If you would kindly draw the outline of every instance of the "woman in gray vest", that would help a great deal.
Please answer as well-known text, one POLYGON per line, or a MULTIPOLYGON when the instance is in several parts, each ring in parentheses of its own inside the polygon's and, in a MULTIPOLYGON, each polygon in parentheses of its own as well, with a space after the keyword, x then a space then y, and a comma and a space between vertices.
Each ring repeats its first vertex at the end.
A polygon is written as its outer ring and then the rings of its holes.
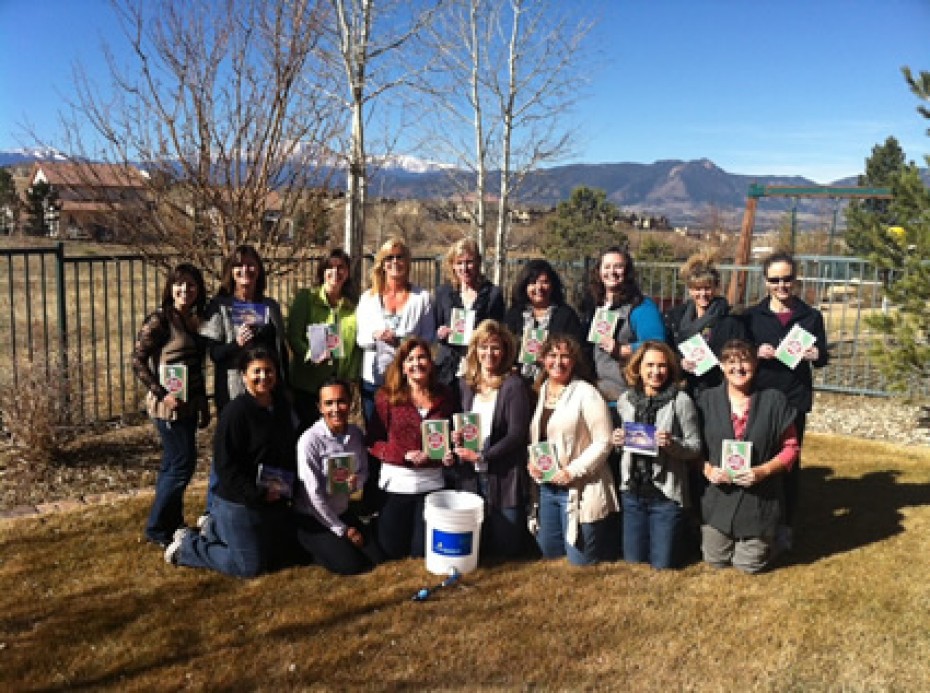
POLYGON ((780 391, 772 389, 756 390, 754 383, 758 362, 755 346, 743 340, 732 340, 723 347, 720 359, 726 382, 702 392, 698 399, 707 458, 703 465, 704 476, 709 483, 702 502, 702 548, 704 560, 715 567, 733 566, 747 573, 756 573, 769 566, 776 530, 784 513, 784 488, 781 476, 790 469, 798 457, 799 447, 794 423, 795 411, 780 391))

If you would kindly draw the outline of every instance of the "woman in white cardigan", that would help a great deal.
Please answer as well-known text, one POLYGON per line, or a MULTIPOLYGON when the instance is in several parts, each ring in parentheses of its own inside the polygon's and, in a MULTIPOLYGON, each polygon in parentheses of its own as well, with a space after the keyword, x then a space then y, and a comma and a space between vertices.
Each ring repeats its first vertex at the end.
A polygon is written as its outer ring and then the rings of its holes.
POLYGON ((619 552, 619 507, 614 482, 607 461, 610 449, 611 421, 607 406, 597 389, 585 379, 581 370, 585 368, 580 345, 573 337, 559 333, 548 338, 539 353, 543 368, 537 383, 539 398, 530 428, 531 443, 548 441, 556 451, 559 469, 548 481, 542 482, 543 472, 531 459, 528 465, 529 474, 540 483, 539 524, 537 540, 544 558, 566 557, 575 565, 588 565, 604 560, 616 560, 619 552))

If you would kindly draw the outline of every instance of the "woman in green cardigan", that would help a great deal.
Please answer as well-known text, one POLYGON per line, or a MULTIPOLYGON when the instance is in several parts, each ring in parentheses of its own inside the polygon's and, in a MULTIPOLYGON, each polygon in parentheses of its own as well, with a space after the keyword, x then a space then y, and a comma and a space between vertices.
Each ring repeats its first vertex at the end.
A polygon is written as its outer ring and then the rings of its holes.
POLYGON ((287 339, 292 351, 291 384, 302 431, 319 419, 318 394, 321 384, 331 376, 355 382, 360 374, 361 352, 356 343, 357 328, 356 307, 358 293, 350 278, 351 259, 343 250, 336 248, 317 267, 317 288, 298 290, 290 309, 287 320, 287 339), (316 327, 311 331, 318 337, 311 346, 310 326, 331 325, 328 344, 321 341, 327 337, 322 327, 316 327), (338 345, 333 336, 338 335, 338 345))

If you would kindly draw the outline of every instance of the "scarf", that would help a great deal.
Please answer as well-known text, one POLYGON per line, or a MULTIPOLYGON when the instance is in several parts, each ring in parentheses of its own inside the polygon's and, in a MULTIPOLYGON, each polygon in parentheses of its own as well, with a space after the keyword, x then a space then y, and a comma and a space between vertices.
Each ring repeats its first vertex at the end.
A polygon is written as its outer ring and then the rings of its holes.
MULTIPOLYGON (((708 328, 712 328, 719 318, 725 317, 729 312, 729 305, 724 297, 713 297, 704 315, 700 318, 696 318, 696 309, 693 301, 688 302, 681 319, 678 338, 681 342, 696 334, 701 333, 708 328)), ((709 338, 705 334, 705 339, 709 338)))
MULTIPOLYGON (((673 384, 669 384, 656 395, 651 397, 638 389, 629 390, 629 399, 634 408, 634 422, 655 425, 657 412, 676 398, 679 389, 673 384)), ((661 457, 655 457, 633 453, 630 474, 630 490, 637 496, 647 496, 659 493, 654 484, 653 465, 657 463, 661 464, 661 457)))

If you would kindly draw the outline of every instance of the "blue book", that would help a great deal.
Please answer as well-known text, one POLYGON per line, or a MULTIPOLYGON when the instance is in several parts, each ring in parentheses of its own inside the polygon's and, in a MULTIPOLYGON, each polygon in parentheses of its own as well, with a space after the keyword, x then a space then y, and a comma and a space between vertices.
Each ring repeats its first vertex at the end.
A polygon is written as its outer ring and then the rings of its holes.
POLYGON ((650 456, 657 456, 658 452, 657 431, 655 425, 631 422, 624 422, 623 426, 624 430, 624 449, 638 454, 650 456))
POLYGON ((269 320, 269 313, 267 305, 260 303, 254 303, 238 301, 233 301, 231 308, 231 317, 235 330, 244 324, 253 325, 260 327, 266 325, 269 320))

